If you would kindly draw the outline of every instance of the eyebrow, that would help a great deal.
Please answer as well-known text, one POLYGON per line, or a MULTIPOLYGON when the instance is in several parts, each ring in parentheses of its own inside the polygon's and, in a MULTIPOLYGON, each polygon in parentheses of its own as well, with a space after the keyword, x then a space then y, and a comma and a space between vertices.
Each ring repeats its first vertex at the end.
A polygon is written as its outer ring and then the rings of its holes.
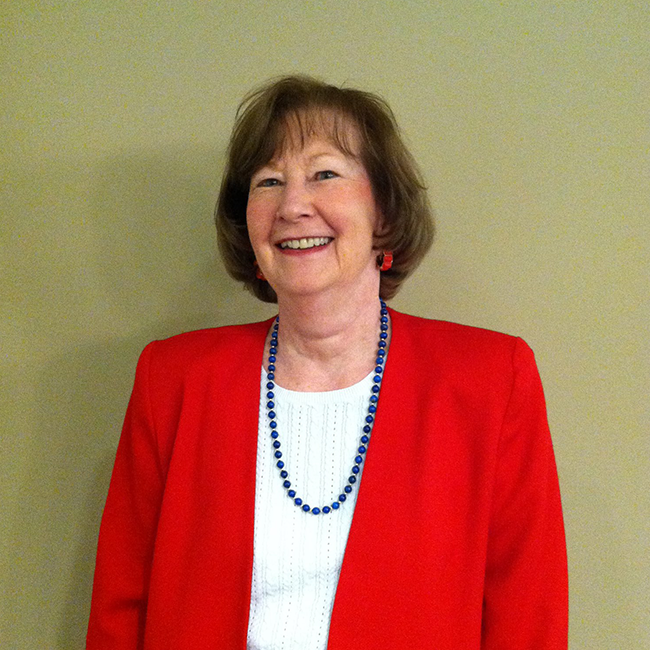
MULTIPOLYGON (((339 154, 345 158, 354 160, 354 157, 338 149, 330 151, 326 151, 315 153, 307 157, 307 161, 311 163, 312 162, 321 158, 328 157, 333 157, 339 155, 339 154)), ((259 169, 267 169, 265 168, 278 169, 274 163, 273 158, 264 165, 259 169)))

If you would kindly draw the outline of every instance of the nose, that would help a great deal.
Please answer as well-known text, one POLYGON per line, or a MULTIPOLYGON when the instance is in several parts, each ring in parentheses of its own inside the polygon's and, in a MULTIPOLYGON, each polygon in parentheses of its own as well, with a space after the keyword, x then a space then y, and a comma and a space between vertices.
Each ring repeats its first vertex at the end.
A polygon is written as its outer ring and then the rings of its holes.
POLYGON ((280 202, 278 206, 278 217, 288 221, 293 221, 313 214, 313 205, 311 192, 303 180, 293 179, 289 179, 284 185, 280 202))

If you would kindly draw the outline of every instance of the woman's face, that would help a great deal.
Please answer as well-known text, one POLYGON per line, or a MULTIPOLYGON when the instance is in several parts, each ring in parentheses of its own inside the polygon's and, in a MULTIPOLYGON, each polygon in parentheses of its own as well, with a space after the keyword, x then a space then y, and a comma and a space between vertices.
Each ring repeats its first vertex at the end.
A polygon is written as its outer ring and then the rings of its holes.
MULTIPOLYGON (((247 223, 250 239, 260 268, 280 299, 284 296, 306 295, 331 290, 349 290, 367 285, 376 295, 378 290, 377 251, 373 249, 374 233, 378 231, 379 217, 368 174, 358 159, 343 152, 328 137, 315 135, 300 143, 299 134, 289 132, 284 151, 252 175, 247 206, 247 223)), ((357 132, 348 124, 344 134, 351 150, 357 154, 359 145, 357 132)))

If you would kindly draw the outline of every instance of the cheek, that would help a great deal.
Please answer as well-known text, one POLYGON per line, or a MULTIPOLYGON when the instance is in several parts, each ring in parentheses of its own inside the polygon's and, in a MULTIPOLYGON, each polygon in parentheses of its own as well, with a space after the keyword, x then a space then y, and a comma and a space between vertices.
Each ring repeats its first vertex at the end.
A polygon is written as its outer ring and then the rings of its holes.
POLYGON ((380 221, 373 195, 370 191, 356 192, 350 196, 342 204, 343 213, 348 215, 348 228, 356 233, 361 237, 373 239, 374 235, 378 228, 380 221))
POLYGON ((267 212, 259 202, 249 201, 246 212, 246 221, 250 240, 254 248, 258 246, 269 232, 269 223, 266 214, 267 212))

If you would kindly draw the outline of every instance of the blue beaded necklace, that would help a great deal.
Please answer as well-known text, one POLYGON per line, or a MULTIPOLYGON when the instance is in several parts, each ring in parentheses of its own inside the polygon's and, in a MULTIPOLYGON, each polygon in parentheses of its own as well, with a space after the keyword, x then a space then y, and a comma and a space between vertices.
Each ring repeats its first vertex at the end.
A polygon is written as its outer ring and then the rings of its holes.
POLYGON ((360 442, 351 472, 341 493, 332 503, 321 507, 311 507, 298 496, 289 479, 289 474, 282 459, 281 445, 277 428, 275 408, 275 382, 275 366, 278 342, 279 317, 276 317, 272 330, 268 361, 266 404, 273 450, 277 468, 280 470, 280 476, 287 494, 302 511, 316 515, 325 514, 338 510, 353 490, 368 446, 377 408, 381 385, 387 345, 389 318, 385 302, 380 299, 381 306, 380 323, 380 332, 371 395, 360 442))

